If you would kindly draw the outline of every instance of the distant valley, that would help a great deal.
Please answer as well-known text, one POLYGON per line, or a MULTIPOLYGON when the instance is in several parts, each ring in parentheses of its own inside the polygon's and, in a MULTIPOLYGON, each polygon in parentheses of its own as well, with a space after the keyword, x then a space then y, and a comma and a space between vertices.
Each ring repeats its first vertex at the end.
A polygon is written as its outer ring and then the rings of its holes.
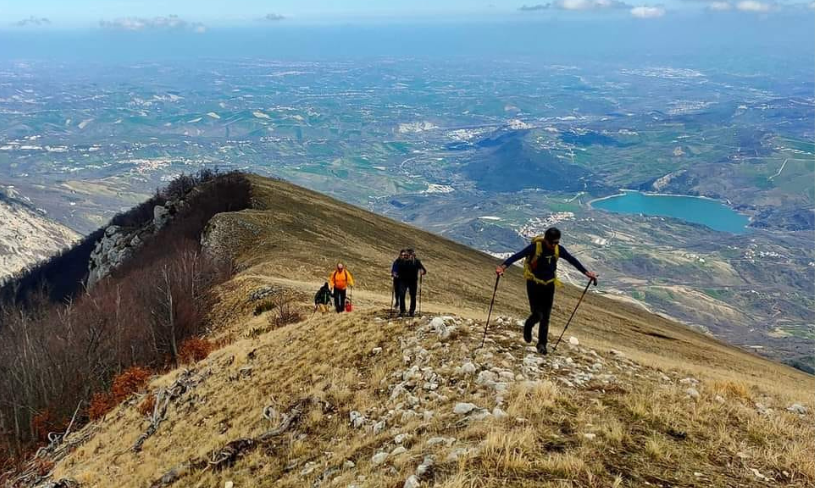
MULTIPOLYGON (((209 60, 204 64, 133 64, 114 70, 95 65, 80 69, 32 63, 10 63, 0 70, 0 180, 60 224, 86 235, 118 212, 142 200, 175 175, 203 167, 244 170, 281 177, 499 256, 518 249, 532 236, 555 224, 565 232, 564 244, 602 276, 603 292, 677 319, 743 347, 804 368, 815 368, 815 248, 815 98, 811 63, 789 62, 788 83, 775 83, 775 72, 746 62, 724 66, 698 55, 669 66, 622 60, 571 65, 501 60, 499 71, 490 63, 402 60, 307 62, 209 60), (745 234, 723 232, 669 217, 611 213, 590 206, 591 200, 616 194, 622 189, 714 198, 751 220, 745 234)), ((47 242, 8 248, 8 255, 26 263, 76 236, 49 228, 47 242)), ((473 279, 491 279, 489 270, 471 270, 473 279)), ((564 269, 566 280, 580 281, 564 269)))

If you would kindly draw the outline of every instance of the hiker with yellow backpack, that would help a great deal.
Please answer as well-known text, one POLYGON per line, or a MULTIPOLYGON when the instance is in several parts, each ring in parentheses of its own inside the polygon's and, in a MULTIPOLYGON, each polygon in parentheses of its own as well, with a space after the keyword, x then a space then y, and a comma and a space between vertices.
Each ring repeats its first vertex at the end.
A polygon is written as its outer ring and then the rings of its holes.
POLYGON ((539 329, 537 349, 542 355, 547 355, 547 345, 549 321, 554 299, 555 288, 561 284, 556 275, 558 259, 563 258, 597 285, 597 274, 589 271, 560 244, 561 232, 555 227, 547 229, 543 237, 535 237, 530 245, 507 259, 495 271, 500 277, 508 267, 521 259, 525 257, 524 274, 527 281, 527 291, 531 313, 524 325, 524 340, 529 344, 532 340, 532 330, 535 324, 539 323, 539 329))
POLYGON ((335 307, 338 314, 346 311, 346 293, 347 289, 354 286, 354 282, 353 277, 344 266, 342 263, 338 263, 336 268, 329 277, 329 284, 333 291, 335 307))

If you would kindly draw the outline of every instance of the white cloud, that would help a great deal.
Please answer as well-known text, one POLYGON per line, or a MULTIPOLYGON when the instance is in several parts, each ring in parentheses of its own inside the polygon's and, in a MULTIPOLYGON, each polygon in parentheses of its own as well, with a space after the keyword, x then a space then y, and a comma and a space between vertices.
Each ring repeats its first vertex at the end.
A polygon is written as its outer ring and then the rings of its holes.
POLYGON ((630 8, 630 6, 618 0, 558 0, 550 4, 552 8, 563 10, 581 11, 590 10, 602 10, 611 9, 630 8))
POLYGON ((772 9, 772 5, 755 0, 743 0, 736 5, 736 8, 741 11, 750 12, 768 12, 772 9))
POLYGON ((664 16, 666 12, 664 8, 660 7, 644 6, 639 6, 631 9, 630 12, 633 17, 642 19, 657 18, 664 16))
POLYGON ((710 3, 708 9, 712 11, 727 11, 732 10, 733 6, 730 3, 722 1, 715 1, 710 3))
POLYGON ((620 0, 556 0, 550 3, 533 5, 524 5, 518 9, 526 12, 541 11, 551 9, 573 11, 590 11, 620 9, 628 9, 632 7, 620 0))
POLYGON ((132 17, 121 18, 110 21, 104 20, 100 21, 100 26, 106 29, 128 31, 165 30, 176 30, 181 31, 186 30, 198 33, 202 33, 206 32, 206 26, 198 22, 189 22, 175 15, 148 18, 132 17))
POLYGON ((50 25, 51 23, 49 19, 43 17, 41 18, 33 16, 29 16, 31 17, 25 18, 13 24, 20 27, 33 26, 41 26, 50 25))
POLYGON ((286 19, 286 17, 280 14, 272 13, 268 14, 259 20, 274 22, 281 21, 286 19))

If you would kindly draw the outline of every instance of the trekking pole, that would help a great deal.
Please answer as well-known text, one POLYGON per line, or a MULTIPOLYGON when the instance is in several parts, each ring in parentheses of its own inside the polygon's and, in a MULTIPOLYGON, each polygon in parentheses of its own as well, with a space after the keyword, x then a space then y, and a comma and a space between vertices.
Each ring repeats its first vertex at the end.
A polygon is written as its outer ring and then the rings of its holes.
POLYGON ((486 336, 487 331, 490 320, 491 314, 493 307, 501 275, 497 274, 494 289, 491 300, 487 320, 485 326, 481 344, 477 349, 483 348, 485 342, 486 336))
POLYGON ((396 297, 396 282, 394 278, 392 281, 392 297, 390 311, 390 318, 392 319, 394 314, 394 310, 396 297))
POLYGON ((570 324, 571 321, 575 315, 577 310, 582 302, 588 290, 589 286, 594 282, 596 287, 596 281, 593 279, 589 279, 578 302, 561 334, 553 348, 552 352, 554 353, 565 332, 570 324))
POLYGON ((419 278, 418 303, 419 315, 421 318, 422 314, 422 291, 423 275, 421 274, 420 273, 419 278))

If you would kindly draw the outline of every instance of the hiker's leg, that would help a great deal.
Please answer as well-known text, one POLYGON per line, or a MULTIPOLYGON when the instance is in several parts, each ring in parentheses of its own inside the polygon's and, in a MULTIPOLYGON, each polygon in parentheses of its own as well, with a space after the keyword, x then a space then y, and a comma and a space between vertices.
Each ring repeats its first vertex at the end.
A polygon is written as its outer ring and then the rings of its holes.
POLYGON ((406 300, 407 284, 403 281, 399 279, 397 286, 397 300, 399 307, 399 313, 403 315, 406 311, 406 300))
POLYGON ((540 291, 541 286, 531 281, 527 281, 526 284, 527 288, 527 292, 530 308, 530 315, 527 320, 527 323, 531 323, 533 325, 541 320, 541 289, 540 291))
POLYGON ((540 312, 541 321, 540 319, 538 344, 545 347, 547 343, 548 339, 549 322, 555 293, 555 284, 553 283, 541 287, 540 304, 541 305, 540 312))
POLYGON ((535 324, 541 320, 540 307, 541 295, 540 290, 540 286, 531 281, 527 281, 527 291, 530 307, 530 315, 527 319, 524 325, 524 340, 529 344, 532 340, 532 330, 535 324))
POLYGON ((415 313, 417 302, 416 298, 417 294, 417 282, 413 280, 408 286, 409 291, 410 295, 410 307, 409 312, 412 317, 415 313))

